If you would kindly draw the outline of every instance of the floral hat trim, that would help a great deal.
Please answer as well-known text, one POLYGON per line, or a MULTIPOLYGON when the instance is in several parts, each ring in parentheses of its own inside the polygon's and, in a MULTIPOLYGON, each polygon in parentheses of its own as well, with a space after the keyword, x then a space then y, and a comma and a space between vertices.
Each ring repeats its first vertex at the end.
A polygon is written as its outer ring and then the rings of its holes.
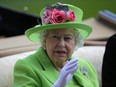
POLYGON ((48 24, 55 24, 67 22, 74 21, 76 20, 76 17, 74 11, 68 8, 68 6, 61 3, 57 3, 53 6, 47 6, 45 11, 42 13, 44 14, 42 18, 43 23, 48 24))

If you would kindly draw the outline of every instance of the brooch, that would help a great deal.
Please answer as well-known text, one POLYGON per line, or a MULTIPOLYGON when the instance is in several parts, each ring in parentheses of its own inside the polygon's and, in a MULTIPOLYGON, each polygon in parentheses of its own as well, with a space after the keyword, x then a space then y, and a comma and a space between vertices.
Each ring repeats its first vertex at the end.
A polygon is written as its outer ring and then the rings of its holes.
POLYGON ((81 71, 83 74, 84 75, 88 78, 90 78, 90 76, 88 74, 88 70, 86 66, 83 66, 81 69, 81 71))

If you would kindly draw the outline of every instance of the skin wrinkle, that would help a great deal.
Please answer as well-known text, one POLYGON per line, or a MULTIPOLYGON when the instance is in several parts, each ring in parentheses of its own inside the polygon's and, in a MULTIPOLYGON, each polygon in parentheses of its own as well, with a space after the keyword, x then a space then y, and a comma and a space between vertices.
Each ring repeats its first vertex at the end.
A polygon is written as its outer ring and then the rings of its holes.
MULTIPOLYGON (((66 36, 67 38, 68 36, 70 37, 73 38, 72 36, 74 36, 74 40, 75 40, 75 47, 74 50, 77 50, 78 47, 80 46, 81 47, 83 45, 83 40, 82 37, 80 36, 80 33, 78 33, 78 31, 76 31, 75 29, 69 29, 75 31, 73 32, 73 35, 71 35, 70 33, 66 33, 65 36, 62 36, 63 35, 58 33, 58 31, 60 31, 62 32, 67 29, 63 29, 61 30, 61 29, 57 29, 57 32, 53 32, 53 35, 57 35, 58 37, 57 37, 59 40, 62 40, 62 41, 59 41, 59 42, 62 42, 63 44, 58 44, 59 45, 59 47, 61 46, 63 48, 64 46, 63 45, 65 45, 66 46, 66 44, 64 44, 64 42, 63 42, 64 40, 63 40, 64 38, 63 37, 65 37, 66 36), (79 44, 79 46, 77 46, 79 44), (60 39, 60 38, 62 38, 60 39)), ((62 63, 61 62, 57 61, 57 64, 54 63, 54 60, 50 59, 52 63, 55 66, 57 70, 60 71, 62 68, 70 59, 69 59, 70 57, 69 58, 65 60, 65 62, 62 63)), ((40 33, 41 39, 42 39, 42 43, 44 47, 46 49, 46 40, 50 30, 46 30, 46 31, 44 31, 44 32, 40 33), (43 38, 43 39, 42 38, 43 38)), ((66 48, 66 50, 69 50, 70 51, 69 49, 67 49, 67 47, 65 47, 66 48)), ((48 54, 49 58, 51 57, 48 54)), ((72 53, 71 55, 73 54, 74 51, 72 53)), ((55 30, 55 29, 52 29, 52 30, 55 30)), ((51 44, 54 44, 54 43, 51 43, 51 44)), ((48 52, 46 51, 46 53, 48 52)), ((64 52, 66 52, 65 50, 64 52)), ((68 52, 68 51, 67 51, 68 52)), ((68 53, 67 53, 68 54, 68 53)))
POLYGON ((46 50, 50 59, 57 70, 60 71, 62 68, 67 62, 70 58, 74 51, 76 45, 75 40, 75 34, 74 30, 70 29, 52 29, 54 30, 49 30, 45 38, 45 42, 44 44, 46 48, 46 50))
MULTIPOLYGON (((80 33, 76 30, 74 28, 75 32, 75 38, 76 44, 75 51, 79 48, 83 46, 84 44, 84 40, 80 33)), ((41 42, 43 43, 41 43, 44 47, 45 45, 45 41, 47 34, 49 30, 48 28, 48 30, 41 32, 38 34, 40 39, 41 39, 41 42)))

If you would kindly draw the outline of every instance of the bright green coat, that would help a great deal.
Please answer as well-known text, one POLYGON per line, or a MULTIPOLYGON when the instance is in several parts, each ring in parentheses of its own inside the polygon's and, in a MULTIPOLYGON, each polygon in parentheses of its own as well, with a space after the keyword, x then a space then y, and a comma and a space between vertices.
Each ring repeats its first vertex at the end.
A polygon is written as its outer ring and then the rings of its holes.
MULTIPOLYGON (((14 70, 14 86, 12 87, 51 87, 55 82, 58 78, 60 73, 56 70, 50 61, 45 52, 43 48, 41 47, 38 51, 31 55, 26 58, 18 60, 15 65, 14 70)), ((99 87, 99 85, 97 75, 94 67, 87 61, 80 59, 78 60, 79 66, 79 67, 73 77, 74 79, 75 77, 75 83, 79 84, 77 85, 79 86, 74 86, 70 84, 69 84, 65 87, 99 87), (81 72, 82 67, 86 67, 88 70, 88 75, 84 75, 82 71, 81 72)))

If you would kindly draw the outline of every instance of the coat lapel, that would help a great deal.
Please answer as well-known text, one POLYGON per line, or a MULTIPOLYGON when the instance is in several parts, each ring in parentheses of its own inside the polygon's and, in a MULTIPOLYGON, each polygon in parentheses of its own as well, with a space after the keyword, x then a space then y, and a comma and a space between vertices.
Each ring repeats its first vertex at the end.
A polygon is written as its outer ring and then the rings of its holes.
POLYGON ((41 48, 36 52, 36 56, 44 69, 45 70, 41 70, 41 72, 46 78, 47 80, 48 78, 48 82, 49 80, 52 84, 55 83, 59 76, 59 73, 52 64, 44 50, 43 47, 39 47, 41 48))
MULTIPOLYGON (((81 69, 85 66, 80 66, 76 72, 75 72, 74 76, 77 81, 78 83, 79 81, 79 84, 83 87, 93 87, 93 84, 89 81, 92 81, 90 79, 92 78, 88 78, 88 76, 84 74, 82 70, 81 69)), ((79 65, 81 65, 80 63, 79 65)))

